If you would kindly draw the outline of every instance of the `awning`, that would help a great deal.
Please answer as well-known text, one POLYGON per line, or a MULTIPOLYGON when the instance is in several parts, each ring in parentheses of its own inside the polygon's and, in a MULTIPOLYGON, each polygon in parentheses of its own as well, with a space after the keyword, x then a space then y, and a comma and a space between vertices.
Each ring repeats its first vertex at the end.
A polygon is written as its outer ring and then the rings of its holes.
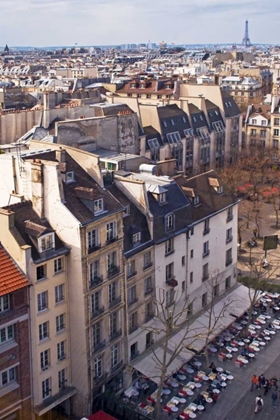
POLYGON ((116 418, 106 413, 101 410, 100 410, 94 414, 89 416, 88 419, 89 420, 117 420, 116 418))
MULTIPOLYGON (((240 285, 218 302, 212 307, 211 326, 212 331, 208 339, 208 343, 228 327, 250 307, 249 289, 242 285, 240 285)), ((188 333, 184 340, 184 346, 186 346, 172 362, 167 370, 166 378, 171 376, 193 357, 195 352, 199 352, 205 347, 208 328, 209 326, 209 308, 190 325, 188 333)), ((134 368, 153 381, 159 383, 161 371, 160 370, 161 366, 157 359, 162 360, 164 352, 164 344, 159 345, 155 345, 141 356, 136 359, 131 364, 134 368)), ((184 331, 181 330, 169 339, 167 353, 167 360, 170 360, 175 348, 179 345, 184 335, 184 331)))

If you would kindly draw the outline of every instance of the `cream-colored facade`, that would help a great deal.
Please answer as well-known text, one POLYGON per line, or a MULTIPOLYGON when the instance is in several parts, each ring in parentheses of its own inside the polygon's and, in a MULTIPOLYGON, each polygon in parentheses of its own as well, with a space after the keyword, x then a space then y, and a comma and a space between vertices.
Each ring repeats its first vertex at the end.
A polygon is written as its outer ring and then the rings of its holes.
MULTIPOLYGON (((14 225, 14 212, 0 209, 0 215, 1 227, 0 240, 29 279, 31 286, 29 290, 30 306, 31 355, 32 359, 32 405, 33 409, 32 418, 37 419, 51 419, 51 408, 59 404, 63 406, 66 412, 70 413, 70 397, 76 392, 71 386, 70 331, 69 324, 67 270, 67 253, 65 249, 61 255, 48 259, 44 259, 39 263, 34 262, 31 256, 31 246, 26 244, 14 225)), ((45 238, 42 236, 39 241, 45 238)))

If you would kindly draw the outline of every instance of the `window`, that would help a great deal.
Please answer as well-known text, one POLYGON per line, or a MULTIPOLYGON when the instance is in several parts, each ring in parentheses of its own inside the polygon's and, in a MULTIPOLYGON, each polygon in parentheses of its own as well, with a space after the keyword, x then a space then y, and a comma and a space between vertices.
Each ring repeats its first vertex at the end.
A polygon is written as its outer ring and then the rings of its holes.
POLYGON ((115 367, 118 363, 118 359, 119 355, 118 352, 119 354, 118 344, 116 344, 111 347, 111 368, 115 367))
POLYGON ((151 293, 153 289, 152 284, 152 277, 150 276, 151 277, 147 277, 144 281, 144 294, 146 295, 151 293))
POLYGON ((182 256, 182 260, 181 258, 182 262, 182 266, 185 266, 185 256, 182 256))
POLYGON ((186 123, 187 121, 185 117, 183 115, 182 118, 183 123, 186 123))
POLYGON ((251 129, 251 136, 256 136, 257 132, 257 130, 255 129, 251 129))
POLYGON ((108 275, 110 276, 118 273, 117 260, 117 253, 115 250, 107 255, 107 265, 108 275))
POLYGON ((45 322, 39 325, 39 339, 40 341, 45 339, 49 337, 49 322, 45 322))
POLYGON ((128 289, 128 304, 132 304, 136 302, 138 299, 137 300, 136 286, 133 286, 128 289))
POLYGON ((193 258, 194 254, 194 250, 192 249, 190 252, 190 258, 193 258))
POLYGON ((199 196, 195 196, 194 198, 193 196, 193 202, 194 206, 197 206, 201 203, 200 202, 199 196))
POLYGON ((279 136, 279 129, 274 129, 273 132, 274 137, 275 136, 279 136))
POLYGON ((43 292, 37 295, 38 312, 42 311, 48 308, 48 292, 46 291, 43 292))
POLYGON ((57 258, 59 259, 55 259, 54 262, 54 273, 58 273, 62 271, 63 268, 62 263, 62 258, 57 258))
POLYGON ((161 99, 162 97, 162 95, 157 95, 157 99, 161 99))
POLYGON ((59 389, 62 389, 65 385, 67 381, 66 376, 66 370, 65 368, 61 370, 58 373, 58 381, 59 389))
POLYGON ((229 209, 228 207, 227 214, 227 222, 231 221, 233 218, 233 209, 231 206, 229 209))
POLYGON ((11 368, 10 368, 1 372, 0 377, 0 387, 3 387, 16 380, 16 369, 17 368, 13 367, 11 368))
POLYGON ((219 284, 215 284, 217 285, 214 285, 213 292, 213 296, 216 297, 219 295, 219 284))
POLYGON ((117 299, 117 282, 115 282, 111 283, 108 287, 109 295, 109 303, 111 303, 117 299))
POLYGON ((99 230, 95 229, 88 232, 88 251, 92 251, 96 249, 97 248, 99 244, 98 243, 98 231, 99 230))
POLYGON ((262 126, 266 126, 267 125, 267 121, 266 120, 262 120, 261 123, 262 126))
POLYGON ((103 369, 103 365, 102 356, 98 356, 98 357, 94 359, 94 377, 96 378, 100 378, 102 375, 103 369))
POLYGON ((135 343, 130 346, 130 350, 131 360, 132 360, 136 357, 137 357, 139 353, 138 350, 138 342, 135 343))
POLYGON ((279 126, 280 125, 279 122, 280 124, 280 119, 278 118, 274 118, 274 124, 275 126, 279 126))
POLYGON ((262 137, 266 137, 266 130, 260 130, 260 136, 262 137))
POLYGON ((151 266, 152 265, 151 252, 149 251, 145 253, 144 256, 144 268, 147 268, 151 266))
POLYGON ((96 313, 100 308, 101 292, 99 291, 97 292, 92 294, 91 297, 91 306, 92 314, 96 313))
POLYGON ((64 301, 64 284, 61 284, 55 287, 55 303, 58 303, 64 301))
POLYGON ((202 268, 203 268, 202 279, 204 281, 208 279, 209 278, 209 274, 208 263, 204 264, 202 268))
POLYGON ((279 147, 279 141, 275 139, 273 139, 273 148, 278 149, 279 147))
POLYGON ((230 276, 226 278, 225 283, 225 289, 226 289, 230 288, 231 284, 231 276, 230 276))
POLYGON ((135 260, 132 260, 128 262, 127 267, 127 276, 130 277, 136 274, 136 269, 135 260))
POLYGON ((36 275, 37 281, 38 281, 42 280, 46 278, 46 265, 41 265, 36 268, 36 275))
POLYGON ((173 278, 174 274, 174 264, 173 262, 169 264, 166 267, 166 281, 171 280, 169 279, 173 278))
POLYGON ((173 288, 166 291, 166 305, 167 307, 174 303, 174 297, 175 293, 173 288))
POLYGON ((116 222, 111 222, 106 225, 106 238, 107 242, 114 241, 112 240, 116 239, 116 222))
POLYGON ((98 346, 101 342, 101 322, 98 322, 94 324, 92 328, 93 344, 94 347, 98 346))
POLYGON ((206 219, 204 222, 204 226, 203 235, 204 235, 210 232, 210 219, 206 219))
POLYGON ((118 329, 118 312, 116 311, 110 314, 110 335, 113 336, 117 333, 118 329))
POLYGON ((8 310, 9 308, 9 295, 7 294, 5 295, 0 297, 0 313, 1 313, 8 310))
POLYGON ((190 284, 194 283, 193 282, 193 272, 190 272, 190 284))
POLYGON ((91 287, 96 284, 100 282, 98 281, 101 281, 100 270, 100 260, 98 260, 91 262, 89 265, 89 279, 90 287, 91 287))
POLYGON ((232 228, 228 228, 230 229, 227 229, 226 234, 226 243, 230 242, 230 240, 231 242, 233 238, 232 235, 232 228))
POLYGON ((153 306, 152 302, 150 302, 145 305, 145 322, 147 322, 152 319, 154 315, 153 310, 153 306))
POLYGON ((44 235, 43 237, 39 238, 39 252, 44 252, 54 248, 54 233, 50 233, 52 234, 44 235))
POLYGON ((44 399, 50 396, 51 394, 50 381, 52 380, 49 378, 43 381, 42 382, 42 398, 44 399))
POLYGON ((172 215, 167 215, 166 218, 166 230, 169 231, 173 229, 174 229, 174 216, 172 215))
POLYGON ((142 96, 142 95, 138 93, 137 96, 137 98, 141 98, 142 96))
POLYGON ((207 292, 203 294, 202 297, 202 307, 205 307, 207 304, 207 292))
POLYGON ((256 125, 257 123, 257 119, 252 119, 252 124, 256 125))
POLYGON ((13 339, 14 339, 14 325, 11 325, 0 329, 0 343, 2 344, 13 339))
POLYGON ((151 94, 147 94, 146 97, 148 99, 152 98, 151 97, 151 94))
POLYGON ((99 200, 94 200, 94 214, 97 215, 103 212, 104 209, 103 204, 103 199, 97 199, 99 200))
POLYGON ((66 352, 65 354, 66 348, 66 341, 63 341, 57 344, 57 357, 58 361, 61 361, 65 359, 66 357, 66 352))
POLYGON ((231 248, 227 250, 226 253, 226 263, 225 261, 226 266, 230 265, 232 262, 232 248, 231 248))
POLYGON ((190 129, 184 129, 184 133, 186 138, 194 137, 194 133, 192 128, 188 128, 190 129))
POLYGON ((207 241, 203 243, 203 257, 207 256, 207 254, 208 256, 210 252, 209 249, 209 241, 207 241))
POLYGON ((40 353, 40 362, 41 370, 45 370, 49 368, 50 364, 50 360, 49 357, 50 353, 49 349, 40 353))
POLYGON ((174 252, 174 239, 172 238, 168 240, 165 243, 165 255, 167 255, 173 252, 174 252))
POLYGON ((185 290, 185 281, 183 281, 182 284, 182 292, 186 291, 185 290))
POLYGON ((129 317, 129 332, 131 333, 135 331, 137 328, 138 330, 138 316, 137 312, 132 313, 129 317))
POLYGON ((125 217, 129 215, 130 215, 130 205, 126 205, 124 208, 124 212, 123 217, 125 217))
POLYGON ((140 245, 141 243, 141 232, 136 232, 138 233, 133 234, 132 241, 134 247, 140 245))
POLYGON ((56 332, 58 332, 64 329, 65 327, 65 314, 61 314, 56 317, 56 332))

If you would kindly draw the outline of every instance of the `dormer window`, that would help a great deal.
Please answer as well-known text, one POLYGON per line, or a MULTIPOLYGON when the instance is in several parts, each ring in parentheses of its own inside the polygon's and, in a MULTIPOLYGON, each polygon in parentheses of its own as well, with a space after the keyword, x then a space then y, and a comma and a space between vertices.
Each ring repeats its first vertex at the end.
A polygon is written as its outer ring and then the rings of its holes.
POLYGON ((126 205, 124 208, 124 212, 123 217, 125 217, 129 215, 130 215, 130 205, 126 205))
POLYGON ((159 203, 165 203, 166 201, 166 193, 161 193, 157 196, 159 197, 159 203))
POLYGON ((166 231, 169 231, 174 229, 174 215, 172 214, 170 214, 166 216, 166 231))
POLYGON ((218 187, 217 188, 217 193, 221 195, 222 193, 223 195, 223 185, 222 185, 218 187))
POLYGON ((193 202, 194 206, 197 206, 201 203, 200 202, 199 196, 195 196, 194 198, 193 196, 193 202))
POLYGON ((52 233, 43 236, 39 238, 39 252, 44 252, 54 248, 55 244, 54 241, 54 233, 52 233))
POLYGON ((136 88, 136 83, 131 83, 130 86, 130 88, 136 88))
POLYGON ((136 232, 138 233, 133 234, 132 241, 134 247, 139 246, 141 243, 141 232, 136 232))
POLYGON ((69 172, 67 172, 66 175, 65 179, 66 183, 76 182, 75 181, 75 175, 73 171, 69 172))
POLYGON ((94 200, 94 214, 97 215, 103 212, 104 211, 103 200, 104 199, 96 199, 98 200, 94 200))

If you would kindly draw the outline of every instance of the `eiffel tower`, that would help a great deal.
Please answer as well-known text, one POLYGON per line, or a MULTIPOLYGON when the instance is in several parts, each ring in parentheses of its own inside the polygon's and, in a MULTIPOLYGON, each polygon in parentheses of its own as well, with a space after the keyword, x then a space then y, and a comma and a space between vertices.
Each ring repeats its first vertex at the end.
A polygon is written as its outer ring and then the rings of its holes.
POLYGON ((248 20, 246 20, 245 23, 245 31, 244 38, 242 40, 242 45, 246 47, 246 48, 251 46, 252 45, 249 37, 248 24, 248 20))

